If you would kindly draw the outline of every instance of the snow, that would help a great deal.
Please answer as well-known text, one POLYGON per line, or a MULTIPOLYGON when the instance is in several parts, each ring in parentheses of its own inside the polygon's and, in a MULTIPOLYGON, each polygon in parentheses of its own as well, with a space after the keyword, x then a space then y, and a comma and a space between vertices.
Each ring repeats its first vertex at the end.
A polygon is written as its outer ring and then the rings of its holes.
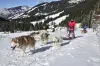
POLYGON ((9 19, 14 19, 21 18, 23 14, 23 18, 27 17, 31 17, 28 15, 24 15, 24 12, 30 10, 31 8, 32 7, 29 8, 28 6, 28 8, 24 6, 20 9, 23 9, 25 11, 21 13, 18 13, 8 18, 9 19))
POLYGON ((29 15, 23 15, 23 18, 31 17, 29 15))
MULTIPOLYGON (((36 49, 34 53, 35 54, 26 55, 23 57, 19 56, 20 54, 20 50, 16 49, 16 50, 12 52, 11 48, 10 47, 10 42, 11 38, 18 36, 24 35, 28 35, 31 31, 26 32, 16 33, 4 34, 2 31, 0 34, 1 38, 0 39, 0 66, 100 66, 100 46, 99 46, 97 37, 95 33, 96 32, 92 32, 92 29, 88 29, 88 33, 86 34, 81 34, 80 29, 81 31, 81 28, 77 28, 75 32, 77 38, 72 40, 63 40, 63 41, 60 48, 55 48, 52 46, 52 42, 51 44, 43 45, 41 47, 41 41, 38 41, 36 44, 36 49)), ((67 36, 66 32, 66 28, 62 28, 62 29, 52 33, 51 31, 50 34, 60 36, 58 35, 63 36, 65 36, 63 35, 67 36)))
MULTIPOLYGON (((39 7, 35 7, 31 9, 26 13, 30 13, 31 12, 37 8, 39 7)), ((44 6, 48 3, 46 3, 40 6, 44 6)))
POLYGON ((76 23, 76 28, 80 28, 81 27, 81 23, 76 23))
MULTIPOLYGON (((61 13, 64 11, 60 12, 54 15, 51 15, 44 18, 46 19, 42 19, 38 21, 35 21, 31 22, 34 26, 36 23, 40 23, 40 22, 44 23, 45 20, 49 17, 55 18, 56 17, 61 13)), ((60 23, 64 20, 67 18, 65 17, 69 17, 69 13, 68 15, 63 16, 55 20, 49 22, 49 23, 54 22, 58 25, 60 23)))
MULTIPOLYGON (((43 22, 49 18, 47 17, 51 18, 55 18, 59 16, 60 14, 64 12, 65 11, 61 11, 61 12, 51 15, 48 16, 43 19, 39 20, 40 21, 36 21, 30 22, 34 25, 37 23, 41 23, 39 22, 45 23, 43 22)), ((57 24, 66 18, 65 17, 65 16, 62 17, 58 19, 53 21, 61 20, 58 22, 57 23, 57 24)), ((44 15, 42 14, 46 15, 49 13, 37 13, 34 15, 44 15)), ((36 8, 38 7, 36 7, 27 12, 30 12, 34 10, 36 8)), ((28 16, 26 15, 25 15, 26 18, 28 16)), ((68 14, 67 16, 69 16, 68 14)), ((44 3, 44 5, 45 5, 45 4, 44 3)), ((23 16, 23 17, 24 17, 24 16, 23 16)))
POLYGON ((65 47, 67 49, 63 50, 65 49, 62 49, 62 52, 64 52, 62 56, 56 59, 55 60, 50 66, 62 66, 60 65, 64 66, 68 65, 66 66, 99 66, 100 64, 100 47, 99 47, 97 38, 95 34, 96 33, 92 33, 91 35, 91 32, 85 35, 85 36, 81 38, 77 38, 77 39, 72 41, 72 42, 69 43, 71 44, 65 47))
POLYGON ((55 22, 57 26, 58 24, 59 26, 59 22, 60 24, 64 19, 65 21, 66 17, 69 17, 69 13, 68 15, 63 16, 51 22, 55 22))
POLYGON ((29 8, 30 7, 24 6, 22 7, 21 8, 21 9, 27 11, 29 8))
POLYGON ((4 15, 9 14, 9 10, 8 12, 7 9, 3 8, 0 8, 0 13, 3 13, 4 15))
POLYGON ((77 4, 83 1, 86 1, 84 0, 70 0, 69 3, 77 3, 77 4))
POLYGON ((36 21, 30 23, 34 25, 38 22, 37 21, 35 22, 36 21))
POLYGON ((22 14, 15 14, 15 15, 8 18, 9 19, 16 19, 20 17, 20 16, 24 14, 25 13, 20 13, 22 14))
POLYGON ((61 12, 51 15, 47 16, 46 19, 49 17, 50 18, 55 18, 59 16, 60 14, 64 12, 65 11, 61 11, 61 12))
POLYGON ((6 8, 0 8, 0 17, 6 18, 10 13, 6 8))
MULTIPOLYGON (((5 17, 9 19, 15 19, 22 15, 24 12, 30 9, 28 6, 23 6, 19 9, 15 9, 11 8, 13 9, 5 8, 0 8, 0 13, 1 15, 0 14, 1 17, 5 17), (10 15, 12 16, 9 16, 10 15)), ((14 8, 16 8, 15 6, 14 8)))
POLYGON ((35 16, 40 15, 48 15, 48 13, 36 13, 35 16))
POLYGON ((29 13, 37 8, 38 7, 35 7, 31 9, 26 13, 29 13))
MULTIPOLYGON (((47 17, 51 18, 55 18, 59 16, 60 14, 64 12, 65 11, 63 11, 52 15, 50 15, 46 17, 45 18, 38 21, 34 21, 34 23, 37 22, 43 22, 47 19, 49 18, 47 17)), ((37 13, 34 15, 44 15, 42 14, 46 15, 49 13, 37 13)), ((32 21, 31 23, 33 23, 32 21)))
POLYGON ((45 19, 40 19, 42 20, 30 22, 34 25, 37 23, 41 23, 40 22, 44 23, 45 19))

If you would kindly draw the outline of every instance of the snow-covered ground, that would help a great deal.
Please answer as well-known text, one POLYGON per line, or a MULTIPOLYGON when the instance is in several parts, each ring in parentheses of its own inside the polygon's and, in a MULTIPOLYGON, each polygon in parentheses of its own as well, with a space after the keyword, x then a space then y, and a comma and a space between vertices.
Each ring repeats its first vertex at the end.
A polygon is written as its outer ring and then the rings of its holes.
MULTIPOLYGON (((36 49, 33 54, 29 55, 25 55, 24 57, 19 57, 20 53, 20 52, 17 48, 13 53, 10 47, 10 41, 12 37, 14 37, 22 35, 26 35, 30 33, 30 31, 28 32, 17 33, 7 34, 0 33, 0 38, 1 36, 0 41, 0 66, 100 66, 100 48, 98 42, 97 35, 96 37, 95 32, 93 33, 91 29, 88 29, 88 33, 86 34, 81 34, 80 30, 82 29, 77 28, 79 29, 76 29, 75 33, 77 38, 73 40, 63 40, 63 43, 62 43, 60 48, 56 49, 52 47, 52 43, 48 44, 43 46, 43 44, 41 47, 41 43, 39 40, 36 44, 36 49)), ((65 36, 63 37, 67 36, 66 32, 66 28, 61 29, 63 30, 59 30, 53 33, 50 34, 52 34, 60 36, 65 36)))

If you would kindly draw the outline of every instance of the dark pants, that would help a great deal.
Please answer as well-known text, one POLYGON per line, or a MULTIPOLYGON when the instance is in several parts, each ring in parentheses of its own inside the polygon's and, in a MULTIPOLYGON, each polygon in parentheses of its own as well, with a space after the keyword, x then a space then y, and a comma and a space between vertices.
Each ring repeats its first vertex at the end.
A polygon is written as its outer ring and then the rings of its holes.
POLYGON ((68 38, 70 38, 70 34, 72 34, 73 38, 75 38, 75 35, 74 30, 68 30, 68 38))

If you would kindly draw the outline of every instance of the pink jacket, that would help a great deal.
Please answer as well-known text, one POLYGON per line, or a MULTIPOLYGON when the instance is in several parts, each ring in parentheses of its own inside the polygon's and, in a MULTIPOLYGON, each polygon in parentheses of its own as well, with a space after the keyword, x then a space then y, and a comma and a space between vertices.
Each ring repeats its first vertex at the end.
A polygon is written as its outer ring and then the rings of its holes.
POLYGON ((74 30, 74 29, 76 22, 74 21, 70 21, 68 24, 68 30, 74 30))

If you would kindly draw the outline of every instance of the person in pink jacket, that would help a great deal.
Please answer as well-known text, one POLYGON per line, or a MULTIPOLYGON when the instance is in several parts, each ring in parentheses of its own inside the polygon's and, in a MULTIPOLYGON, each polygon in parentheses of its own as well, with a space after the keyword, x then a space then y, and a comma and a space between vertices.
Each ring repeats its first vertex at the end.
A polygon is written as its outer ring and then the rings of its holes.
POLYGON ((68 22, 68 37, 70 40, 70 35, 72 32, 73 38, 75 38, 75 31, 74 33, 75 29, 75 25, 76 23, 72 18, 71 21, 68 22))

